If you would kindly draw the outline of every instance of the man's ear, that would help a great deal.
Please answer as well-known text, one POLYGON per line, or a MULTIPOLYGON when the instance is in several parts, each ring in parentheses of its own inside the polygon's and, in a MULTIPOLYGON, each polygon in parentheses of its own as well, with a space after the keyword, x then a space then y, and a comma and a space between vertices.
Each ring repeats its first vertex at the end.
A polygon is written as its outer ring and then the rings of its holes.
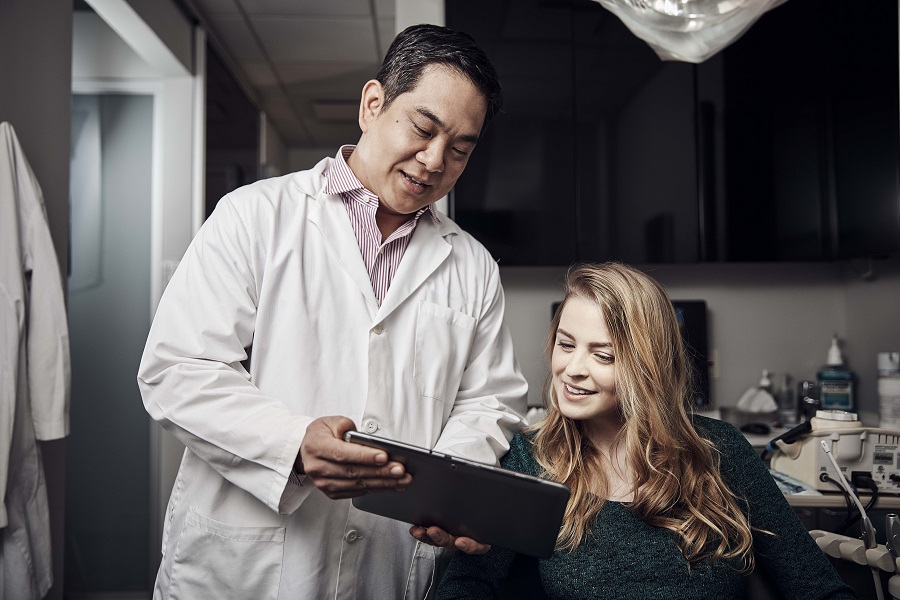
POLYGON ((363 86, 359 112, 359 125, 363 133, 367 131, 369 124, 379 115, 383 102, 383 89, 381 84, 376 80, 370 80, 363 86))

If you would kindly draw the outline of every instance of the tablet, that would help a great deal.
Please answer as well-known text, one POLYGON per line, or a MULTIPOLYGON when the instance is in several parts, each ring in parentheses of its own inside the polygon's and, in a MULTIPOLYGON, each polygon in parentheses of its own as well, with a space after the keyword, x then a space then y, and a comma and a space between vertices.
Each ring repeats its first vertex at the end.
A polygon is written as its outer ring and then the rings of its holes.
POLYGON ((479 542, 509 549, 519 553, 541 558, 548 558, 553 552, 570 492, 565 485, 512 471, 436 452, 423 448, 351 430, 345 436, 345 440, 385 450, 392 461, 401 462, 413 477, 412 483, 402 492, 379 492, 353 498, 352 503, 358 509, 407 523, 425 526, 435 525, 456 536, 467 536, 479 542))

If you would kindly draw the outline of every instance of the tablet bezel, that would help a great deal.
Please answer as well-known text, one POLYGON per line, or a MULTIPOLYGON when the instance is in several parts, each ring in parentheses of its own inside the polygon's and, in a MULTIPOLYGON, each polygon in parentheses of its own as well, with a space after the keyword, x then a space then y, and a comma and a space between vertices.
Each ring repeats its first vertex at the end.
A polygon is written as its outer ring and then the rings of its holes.
POLYGON ((379 492, 353 498, 352 502, 357 509, 412 524, 427 526, 435 525, 456 536, 466 536, 480 542, 510 549, 519 553, 542 558, 552 555, 570 493, 565 485, 497 467, 468 460, 397 441, 352 430, 345 435, 345 440, 385 450, 393 461, 403 463, 414 480, 403 492, 379 492))

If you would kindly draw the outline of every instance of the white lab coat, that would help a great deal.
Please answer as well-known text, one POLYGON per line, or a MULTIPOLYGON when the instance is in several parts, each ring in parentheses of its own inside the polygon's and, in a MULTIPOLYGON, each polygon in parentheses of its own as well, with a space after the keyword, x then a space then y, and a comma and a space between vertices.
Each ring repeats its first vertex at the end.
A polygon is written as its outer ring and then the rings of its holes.
POLYGON ((51 544, 47 495, 40 452, 35 440, 52 440, 67 436, 69 427, 70 370, 68 332, 61 274, 50 234, 41 190, 11 125, 0 122, 0 491, 4 493, 0 507, 0 596, 6 600, 31 600, 42 598, 52 585, 51 544))
POLYGON ((503 323, 504 299, 496 263, 479 243, 443 215, 441 224, 421 218, 383 304, 379 308, 342 200, 324 193, 326 158, 311 170, 258 182, 227 195, 198 233, 166 289, 153 322, 138 376, 146 410, 187 446, 167 509, 161 566, 154 598, 351 599, 421 598, 435 589, 435 564, 441 552, 415 541, 404 524, 355 510, 349 500, 331 501, 308 481, 299 487, 287 481, 308 423, 326 414, 349 416, 362 430, 494 464, 508 450, 508 438, 523 426, 527 386, 514 357, 511 339, 503 323))

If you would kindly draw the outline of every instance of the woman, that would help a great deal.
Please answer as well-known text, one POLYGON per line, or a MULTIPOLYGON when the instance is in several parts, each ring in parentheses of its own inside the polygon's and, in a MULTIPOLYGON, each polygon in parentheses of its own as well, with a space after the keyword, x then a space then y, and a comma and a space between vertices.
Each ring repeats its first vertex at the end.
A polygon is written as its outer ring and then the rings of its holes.
MULTIPOLYGON (((547 390, 547 418, 513 439, 503 467, 567 484, 572 492, 553 556, 536 563, 545 592, 550 598, 655 599, 725 599, 744 598, 746 575, 756 567, 767 572, 782 597, 792 599, 855 598, 852 589, 844 583, 788 505, 756 452, 737 429, 722 421, 691 415, 687 406, 691 383, 690 367, 671 301, 659 283, 636 269, 617 263, 576 266, 567 275, 565 299, 552 322, 547 348, 551 368, 547 390)), ((516 556, 510 551, 495 547, 485 555, 455 555, 439 588, 438 599, 495 597, 516 556)))

